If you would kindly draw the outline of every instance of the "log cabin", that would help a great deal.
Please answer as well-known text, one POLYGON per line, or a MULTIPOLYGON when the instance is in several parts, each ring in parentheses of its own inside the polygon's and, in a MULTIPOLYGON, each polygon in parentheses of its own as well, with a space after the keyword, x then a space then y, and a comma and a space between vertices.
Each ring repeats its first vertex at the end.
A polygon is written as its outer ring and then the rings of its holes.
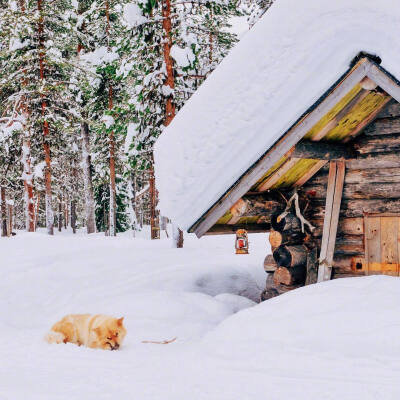
MULTIPOLYGON (((256 51, 268 46, 262 40, 256 41, 256 33, 269 32, 268 22, 279 30, 290 29, 284 24, 279 28, 273 20, 286 8, 277 6, 260 21, 260 29, 248 33, 245 43, 241 42, 210 79, 211 83, 202 88, 157 144, 156 159, 161 196, 171 196, 171 191, 175 189, 172 208, 165 199, 165 210, 188 231, 198 236, 234 233, 240 228, 250 232, 268 232, 274 257, 266 256, 265 264, 268 276, 264 300, 304 285, 337 278, 381 274, 400 276, 400 94, 399 69, 391 70, 393 57, 385 31, 374 32, 375 46, 358 47, 364 34, 367 40, 372 40, 366 32, 371 25, 370 17, 356 9, 354 17, 360 19, 353 33, 355 40, 351 46, 344 46, 346 38, 340 35, 340 17, 337 32, 327 34, 319 48, 326 57, 315 70, 312 66, 316 59, 310 52, 319 50, 310 45, 296 56, 282 54, 274 65, 281 63, 281 70, 267 66, 255 77, 270 90, 279 83, 281 92, 271 98, 260 96, 256 87, 248 80, 230 82, 234 89, 228 89, 224 100, 212 100, 213 96, 220 96, 218 89, 228 88, 228 73, 239 79, 241 70, 236 74, 228 67, 238 65, 240 57, 261 57, 266 53, 256 51), (183 179, 194 179, 186 185, 179 180, 171 182, 171 173, 179 174, 177 165, 166 163, 162 147, 167 140, 182 140, 184 129, 206 137, 202 140, 189 138, 179 149, 185 160, 194 157, 189 163, 180 158, 183 179), (210 150, 211 155, 205 155, 206 141, 218 134, 219 129, 230 140, 227 152, 216 139, 217 151, 210 150), (251 103, 262 116, 254 117, 254 112, 234 99, 247 89, 250 97, 254 95, 262 104, 251 103), (329 58, 331 44, 342 63, 329 58), (202 168, 210 173, 207 185, 203 185, 202 168), (204 114, 208 106, 200 106, 201 101, 210 103, 208 110, 212 115, 204 114), (229 108, 229 124, 223 120, 228 117, 223 108, 229 108), (348 69, 340 70, 346 59, 348 69), (314 92, 310 98, 302 92, 314 92), (301 63, 306 64, 305 70, 300 68, 301 63), (335 74, 337 79, 329 81, 335 74), (169 174, 161 173, 165 168, 169 174)), ((292 46, 298 51, 304 38, 300 35, 284 43, 275 43, 267 49, 272 52, 281 45, 292 46)), ((339 0, 334 7, 339 15, 348 11, 344 0, 339 0)), ((382 5, 374 9, 377 14, 390 12, 382 5)), ((307 19, 316 18, 312 13, 302 21, 305 27, 307 19)))

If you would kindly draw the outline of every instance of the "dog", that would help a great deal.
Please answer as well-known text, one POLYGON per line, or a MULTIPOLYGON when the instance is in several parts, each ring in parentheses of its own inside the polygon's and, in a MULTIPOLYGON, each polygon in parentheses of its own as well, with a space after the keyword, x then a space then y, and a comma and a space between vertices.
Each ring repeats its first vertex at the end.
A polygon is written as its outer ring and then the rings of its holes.
POLYGON ((95 349, 114 350, 119 349, 126 335, 127 331, 123 324, 123 317, 118 319, 110 316, 98 314, 97 315, 85 314, 70 314, 61 319, 59 322, 55 323, 45 338, 48 343, 73 343, 79 346, 83 345, 87 347, 95 349))

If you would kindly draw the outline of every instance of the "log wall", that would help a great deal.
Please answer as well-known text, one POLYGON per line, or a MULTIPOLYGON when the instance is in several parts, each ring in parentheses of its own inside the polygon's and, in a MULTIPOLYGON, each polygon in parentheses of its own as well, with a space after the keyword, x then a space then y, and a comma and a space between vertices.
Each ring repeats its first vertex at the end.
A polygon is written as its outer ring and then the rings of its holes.
MULTIPOLYGON (((385 108, 374 122, 366 128, 362 134, 352 143, 357 154, 355 159, 346 161, 346 173, 334 259, 334 278, 346 276, 355 276, 364 274, 353 270, 352 266, 365 256, 364 243, 364 218, 365 213, 376 214, 391 213, 400 214, 400 104, 392 101, 385 108)), ((307 216, 317 228, 314 235, 317 244, 320 245, 322 233, 328 175, 328 166, 324 168, 302 187, 300 194, 307 197, 309 201, 307 216)))

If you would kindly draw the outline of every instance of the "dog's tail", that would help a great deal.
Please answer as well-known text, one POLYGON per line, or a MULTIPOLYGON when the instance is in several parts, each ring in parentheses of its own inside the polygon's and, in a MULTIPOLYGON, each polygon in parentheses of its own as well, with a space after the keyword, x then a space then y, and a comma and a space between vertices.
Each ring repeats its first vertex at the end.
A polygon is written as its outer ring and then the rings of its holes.
POLYGON ((45 337, 45 339, 48 343, 53 344, 59 344, 64 342, 65 338, 64 334, 60 333, 61 332, 50 331, 45 337))

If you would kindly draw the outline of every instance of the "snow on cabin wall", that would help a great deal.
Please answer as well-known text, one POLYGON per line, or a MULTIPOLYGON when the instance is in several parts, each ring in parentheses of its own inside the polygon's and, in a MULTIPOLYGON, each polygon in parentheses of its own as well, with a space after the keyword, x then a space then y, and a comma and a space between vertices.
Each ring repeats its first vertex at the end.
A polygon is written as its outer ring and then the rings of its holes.
POLYGON ((361 50, 378 55, 383 59, 382 66, 400 78, 400 2, 393 0, 336 0, 328 3, 317 0, 279 0, 231 52, 178 114, 157 142, 155 154, 157 184, 160 194, 160 207, 163 214, 169 216, 183 229, 189 229, 225 192, 348 68, 351 61, 361 50))

